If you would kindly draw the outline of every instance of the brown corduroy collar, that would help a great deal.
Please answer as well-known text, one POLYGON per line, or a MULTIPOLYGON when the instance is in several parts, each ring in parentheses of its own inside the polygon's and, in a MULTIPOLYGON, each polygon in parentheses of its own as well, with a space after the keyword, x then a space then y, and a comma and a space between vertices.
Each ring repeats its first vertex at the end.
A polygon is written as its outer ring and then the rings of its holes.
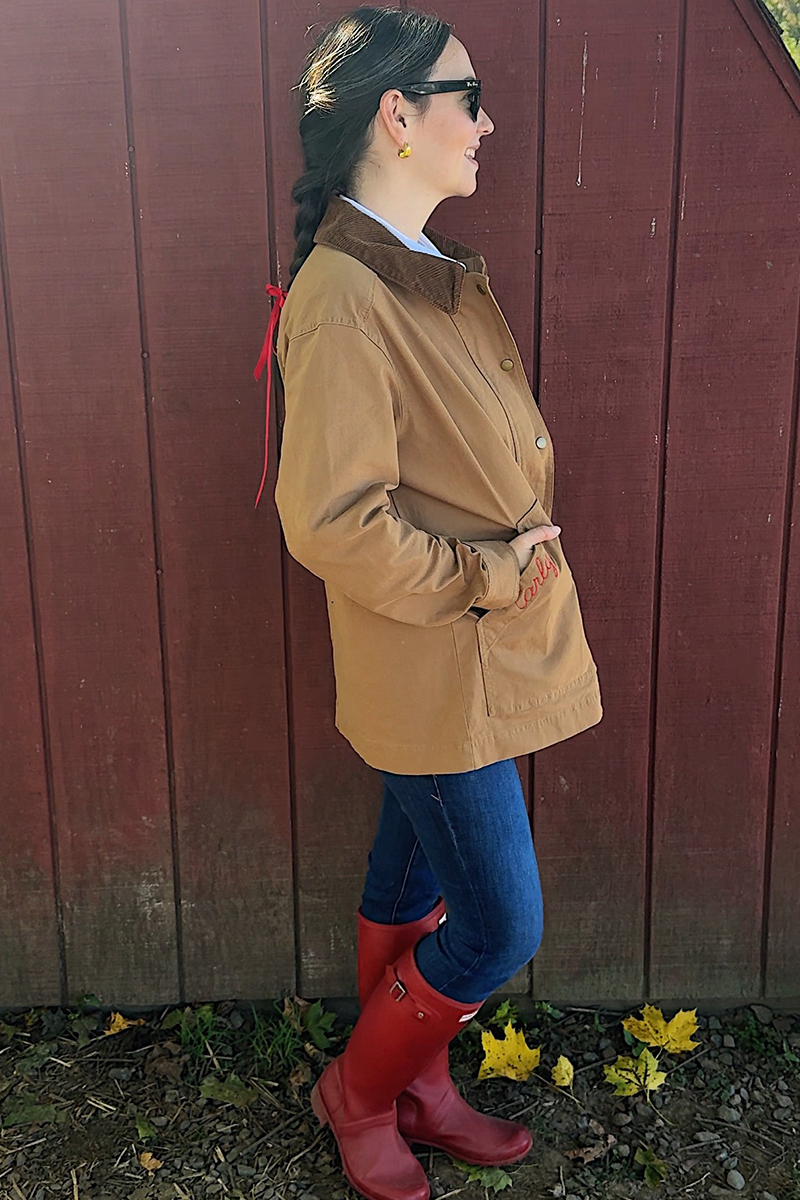
MULTIPOLYGON (((382 277, 418 293, 439 308, 450 314, 458 313, 465 270, 457 263, 409 249, 380 223, 335 194, 330 199, 324 215, 314 235, 313 241, 343 251, 363 262, 382 277)), ((467 271, 486 273, 486 259, 475 250, 426 225, 423 231, 443 254, 465 263, 467 271)))

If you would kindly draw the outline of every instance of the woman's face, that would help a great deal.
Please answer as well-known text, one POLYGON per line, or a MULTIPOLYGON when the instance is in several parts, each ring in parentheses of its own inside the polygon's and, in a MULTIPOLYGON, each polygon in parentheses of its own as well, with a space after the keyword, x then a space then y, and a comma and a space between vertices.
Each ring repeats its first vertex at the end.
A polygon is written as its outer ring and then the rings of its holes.
MULTIPOLYGON (((494 130, 494 124, 481 106, 476 122, 471 116, 467 91, 431 94, 429 108, 425 116, 409 118, 407 139, 412 148, 412 154, 403 166, 414 164, 414 173, 418 180, 441 198, 470 195, 476 190, 480 139, 494 130), (466 154, 468 150, 476 155, 475 161, 466 154)), ((470 58, 462 43, 452 35, 429 76, 430 80, 477 78, 470 58)))

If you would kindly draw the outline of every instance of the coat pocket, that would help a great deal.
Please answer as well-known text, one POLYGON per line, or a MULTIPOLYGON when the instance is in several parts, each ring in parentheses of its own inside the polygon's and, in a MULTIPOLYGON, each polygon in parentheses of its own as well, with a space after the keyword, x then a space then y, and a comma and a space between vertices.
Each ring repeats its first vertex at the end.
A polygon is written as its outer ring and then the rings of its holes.
POLYGON ((593 666, 586 642, 572 574, 561 550, 559 538, 555 538, 536 547, 532 560, 521 574, 519 595, 514 603, 504 608, 490 610, 475 623, 488 716, 505 716, 551 703, 580 683, 593 666))

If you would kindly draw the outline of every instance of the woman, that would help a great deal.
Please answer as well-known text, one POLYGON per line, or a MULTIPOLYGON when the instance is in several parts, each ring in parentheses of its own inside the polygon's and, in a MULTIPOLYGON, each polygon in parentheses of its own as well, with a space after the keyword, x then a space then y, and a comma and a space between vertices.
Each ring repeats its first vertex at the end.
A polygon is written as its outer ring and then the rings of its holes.
POLYGON ((276 352, 283 379, 286 411, 275 497, 289 553, 325 582, 336 678, 336 726, 384 781, 384 799, 357 920, 360 1015, 344 1052, 326 1067, 311 1093, 314 1112, 335 1133, 347 1179, 371 1200, 417 1200, 430 1195, 425 1173, 409 1146, 428 1143, 476 1165, 509 1163, 527 1154, 532 1140, 524 1125, 479 1114, 464 1102, 449 1077, 448 1044, 491 995, 537 952, 542 930, 541 892, 530 826, 514 758, 577 734, 602 719, 596 667, 586 641, 575 586, 551 514, 554 459, 549 434, 525 377, 518 349, 490 289, 482 255, 426 225, 431 212, 445 197, 473 195, 481 140, 493 131, 468 52, 446 23, 418 12, 362 7, 328 26, 311 54, 300 85, 305 108, 299 125, 307 169, 294 186, 297 246, 282 310, 276 352))

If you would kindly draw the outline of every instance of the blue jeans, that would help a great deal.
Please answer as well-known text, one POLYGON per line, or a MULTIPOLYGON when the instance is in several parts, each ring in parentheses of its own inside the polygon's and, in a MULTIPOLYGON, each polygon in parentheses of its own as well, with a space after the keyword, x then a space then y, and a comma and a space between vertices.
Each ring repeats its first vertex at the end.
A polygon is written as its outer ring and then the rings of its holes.
POLYGON ((514 758, 465 772, 430 775, 400 775, 381 770, 385 785, 377 833, 372 849, 360 908, 366 919, 387 925, 412 922, 428 914, 442 894, 448 908, 448 919, 418 942, 415 957, 422 976, 438 991, 462 1003, 483 1002, 534 956, 541 942, 543 919, 541 890, 529 819, 514 758))

